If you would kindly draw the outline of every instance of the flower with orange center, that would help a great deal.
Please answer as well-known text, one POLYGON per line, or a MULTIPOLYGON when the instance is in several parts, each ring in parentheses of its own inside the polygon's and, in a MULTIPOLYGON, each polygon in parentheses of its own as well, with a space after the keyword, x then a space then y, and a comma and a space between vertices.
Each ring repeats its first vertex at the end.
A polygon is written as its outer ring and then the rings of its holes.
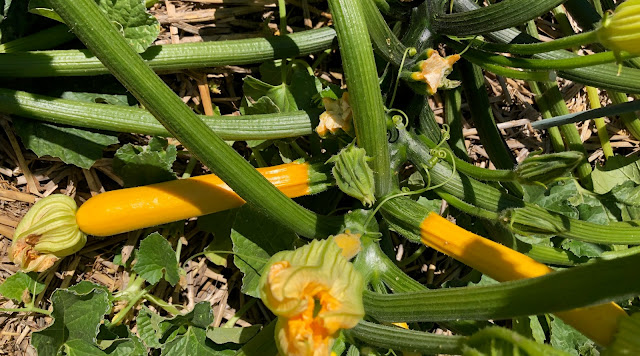
POLYGON ((362 293, 364 289, 364 279, 360 274, 342 254, 342 250, 332 238, 320 241, 316 240, 294 251, 283 251, 276 254, 269 261, 260 282, 260 290, 261 298, 265 304, 278 318, 276 325, 275 337, 280 353, 284 355, 314 356, 329 355, 335 338, 340 330, 354 327, 364 317, 364 310, 362 302, 362 293))

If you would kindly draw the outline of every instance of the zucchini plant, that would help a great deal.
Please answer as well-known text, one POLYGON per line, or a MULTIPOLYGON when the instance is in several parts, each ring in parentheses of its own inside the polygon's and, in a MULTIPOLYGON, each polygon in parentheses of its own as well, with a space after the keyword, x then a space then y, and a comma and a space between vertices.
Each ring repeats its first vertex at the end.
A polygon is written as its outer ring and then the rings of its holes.
MULTIPOLYGON (((310 10, 332 20, 328 26, 288 33, 291 5, 277 1, 277 36, 152 46, 160 28, 156 19, 145 11, 154 1, 128 0, 31 0, 28 10, 63 23, 8 42, 4 22, 0 22, 0 112, 11 118, 3 126, 15 150, 14 130, 37 156, 52 155, 82 168, 89 186, 95 163, 107 154, 113 167, 103 171, 126 188, 94 191, 91 198, 54 188, 32 206, 15 228, 7 256, 21 269, 0 284, 0 294, 16 303, 0 313, 48 315, 50 324, 30 334, 30 342, 40 355, 79 354, 244 355, 438 354, 617 355, 638 353, 639 303, 640 169, 637 154, 615 149, 610 134, 616 120, 605 121, 604 115, 621 115, 622 126, 637 137, 640 124, 628 96, 640 94, 638 0, 615 2, 506 0, 482 6, 467 0, 335 0, 295 3, 308 20, 310 10), (259 65, 260 78, 245 75, 237 115, 200 115, 180 97, 166 74, 173 71, 191 74, 210 67, 259 65), (525 124, 541 151, 516 154, 494 103, 503 99, 487 93, 488 78, 500 83, 503 98, 509 97, 507 83, 518 83, 532 93, 527 105, 543 119, 525 124), (95 251, 104 241, 119 246, 109 265, 127 278, 118 288, 87 282, 46 289, 65 257, 95 251), (240 285, 214 309, 209 302, 195 303, 192 274, 216 264, 234 271, 229 280, 240 285), (24 82, 23 77, 46 84, 54 77, 62 83, 94 80, 111 84, 119 93, 46 92, 24 82), (592 110, 571 114, 558 78, 584 85, 592 110), (594 150, 582 141, 591 128, 574 124, 595 118, 599 146, 594 150), (466 145, 472 135, 480 143, 485 165, 473 161, 466 145), (174 174, 179 160, 189 160, 181 179, 174 174), (184 271, 192 260, 204 256, 195 272, 184 271), (191 176, 199 162, 213 173, 191 176), (223 314, 229 300, 240 307, 230 315, 223 314), (566 12, 584 29, 575 35, 566 12), (605 89, 613 104, 600 108, 605 89), (156 294, 163 289, 175 291, 163 299, 156 294), (540 41, 539 29, 552 38, 540 41)), ((197 85, 206 98, 215 89, 203 77, 197 85)))

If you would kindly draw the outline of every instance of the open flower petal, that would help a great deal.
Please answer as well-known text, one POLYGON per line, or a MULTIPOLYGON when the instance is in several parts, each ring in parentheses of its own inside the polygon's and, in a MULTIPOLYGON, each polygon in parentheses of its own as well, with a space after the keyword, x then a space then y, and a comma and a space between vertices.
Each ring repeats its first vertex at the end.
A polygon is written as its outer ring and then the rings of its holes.
POLYGON ((326 97, 322 99, 323 104, 325 107, 325 112, 322 113, 319 118, 320 122, 316 129, 316 131, 320 137, 326 137, 328 133, 335 134, 341 129, 346 132, 350 132, 352 127, 352 111, 349 102, 349 96, 347 92, 344 92, 341 98, 336 100, 331 98, 326 97))
POLYGON ((279 317, 276 329, 276 339, 280 353, 288 355, 328 355, 335 338, 340 329, 353 327, 365 316, 362 301, 362 293, 364 289, 364 280, 360 274, 342 254, 342 250, 332 238, 321 241, 315 241, 294 251, 283 251, 272 256, 260 283, 261 298, 270 310, 279 317))

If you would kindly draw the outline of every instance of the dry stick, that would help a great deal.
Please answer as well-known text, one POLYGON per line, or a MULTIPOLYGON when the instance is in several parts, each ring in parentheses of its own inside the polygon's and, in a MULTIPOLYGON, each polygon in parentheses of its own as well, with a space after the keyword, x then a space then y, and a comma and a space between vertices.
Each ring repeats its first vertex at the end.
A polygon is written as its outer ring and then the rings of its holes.
POLYGON ((204 110, 205 115, 210 116, 214 116, 214 111, 211 98, 209 84, 208 86, 207 75, 203 74, 195 77, 198 83, 198 88, 200 95, 201 102, 204 110))
POLYGON ((39 190, 39 183, 35 179, 30 171, 26 162, 22 154, 20 146, 12 130, 7 121, 3 120, 0 123, 4 129, 17 158, 19 167, 25 176, 27 180, 27 185, 29 192, 36 195, 40 195, 39 190))
MULTIPOLYGON (((179 43, 179 36, 177 27, 173 26, 173 24, 170 24, 169 29, 170 30, 171 42, 172 44, 176 44, 179 43)), ((171 1, 167 0, 165 0, 165 4, 167 9, 167 13, 169 18, 175 16, 175 6, 171 1)), ((170 22, 178 22, 177 20, 175 21, 167 21, 170 22)))
POLYGON ((10 239, 13 239, 13 237, 15 230, 14 228, 1 224, 0 225, 0 235, 4 236, 10 239))
POLYGON ((5 199, 16 200, 28 203, 35 203, 36 197, 33 195, 25 193, 9 190, 0 190, 0 199, 5 198, 5 199))

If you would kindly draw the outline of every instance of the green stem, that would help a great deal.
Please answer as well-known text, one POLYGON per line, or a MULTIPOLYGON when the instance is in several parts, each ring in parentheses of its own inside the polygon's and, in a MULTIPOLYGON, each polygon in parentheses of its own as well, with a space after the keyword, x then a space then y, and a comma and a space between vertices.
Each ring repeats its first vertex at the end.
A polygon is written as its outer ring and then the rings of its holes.
MULTIPOLYGON (((583 160, 577 167, 575 172, 583 186, 588 189, 592 189, 593 185, 591 174, 591 166, 587 159, 587 153, 577 129, 574 124, 561 125, 559 129, 562 134, 567 145, 567 150, 582 152, 585 156, 583 160)), ((569 114, 569 110, 562 96, 556 83, 548 82, 538 83, 538 87, 541 91, 535 98, 536 102, 542 111, 546 111, 555 116, 569 114)))
MULTIPOLYGON (((619 117, 626 127, 636 139, 640 139, 640 120, 635 112, 631 111, 627 111, 619 114, 619 117)), ((630 102, 626 94, 620 92, 609 90, 607 93, 613 104, 620 104, 630 102)))
MULTIPOLYGON (((565 147, 562 135, 557 127, 549 127, 547 130, 554 152, 561 152, 565 150, 565 147)), ((536 96, 542 100, 547 100, 542 98, 543 90, 538 82, 532 81, 528 82, 529 86, 534 94, 536 96)), ((543 105, 539 105, 539 110, 543 119, 548 119, 554 116, 549 109, 550 105, 543 103, 543 105)), ((531 124, 535 126, 535 123, 531 124)))
MULTIPOLYGON (((597 133, 602 147, 605 158, 606 159, 614 156, 613 150, 610 143, 605 121, 603 117, 599 117, 594 119, 595 125, 597 129, 597 133)), ((597 89, 593 87, 587 86, 586 89, 591 109, 596 109, 601 107, 599 95, 597 89)))
MULTIPOLYGON (((0 112, 7 114, 17 115, 51 123, 102 130, 160 136, 166 137, 172 135, 153 115, 145 110, 134 107, 101 104, 62 99, 8 89, 0 89, 0 112)), ((224 140, 232 140, 275 139, 308 135, 313 132, 311 120, 306 112, 302 111, 284 113, 257 115, 233 116, 199 116, 210 128, 224 140)))
MULTIPOLYGON (((492 65, 535 70, 563 70, 587 67, 616 62, 636 57, 637 56, 624 52, 617 54, 613 52, 602 52, 588 55, 557 59, 532 59, 509 57, 489 52, 469 48, 464 52, 463 57, 472 60, 492 65)), ((445 42, 458 52, 464 51, 466 46, 462 43, 449 40, 445 42)))
POLYGON ((466 56, 465 59, 474 64, 479 66, 488 71, 498 75, 510 78, 522 80, 543 81, 555 80, 556 76, 554 71, 534 71, 513 69, 498 65, 488 63, 474 56, 466 56))
MULTIPOLYGON (((367 27, 373 43, 378 52, 387 62, 391 62, 394 66, 399 67, 405 52, 406 48, 389 27, 372 0, 364 0, 360 1, 367 27)), ((410 60, 405 62, 408 64, 412 62, 410 60)))
POLYGON ((145 299, 166 311, 174 315, 178 315, 181 314, 181 310, 177 308, 173 305, 157 297, 145 290, 145 293, 140 297, 145 299))
POLYGON ((367 30, 367 24, 362 9, 360 0, 329 0, 329 5, 333 18, 340 46, 342 62, 349 91, 358 146, 365 149, 368 156, 372 158, 371 167, 374 173, 376 197, 385 196, 392 188, 392 178, 390 170, 390 159, 386 135, 386 115, 384 109, 371 42, 367 30))
POLYGON ((47 315, 52 315, 50 311, 35 307, 31 306, 26 306, 28 307, 20 308, 0 308, 0 312, 4 312, 11 313, 9 312, 29 313, 37 313, 47 315))
POLYGON ((41 31, 6 43, 0 44, 0 53, 11 53, 24 51, 43 50, 53 48, 59 45, 73 40, 75 36, 66 25, 60 24, 41 31))
POLYGON ((564 37, 550 41, 527 44, 501 44, 485 42, 477 39, 472 40, 470 43, 472 47, 485 51, 505 53, 518 54, 523 55, 534 54, 585 45, 593 42, 597 42, 597 36, 595 31, 591 31, 564 37))
POLYGON ((245 303, 225 324, 223 327, 226 328, 232 328, 235 324, 249 309, 255 305, 258 300, 259 299, 251 299, 245 303))
MULTIPOLYGON (((162 72, 230 65, 237 65, 259 63, 279 58, 295 57, 322 51, 331 47, 335 39, 335 31, 328 26, 319 29, 304 31, 288 35, 261 38, 152 46, 140 55, 152 69, 162 72)), ((0 55, 0 77, 39 77, 62 76, 83 76, 109 74, 109 71, 90 50, 60 50, 52 51, 9 53, 0 55)))
MULTIPOLYGON (((462 103, 461 90, 458 88, 444 91, 444 109, 445 119, 450 129, 450 138, 448 141, 449 145, 456 156, 463 158, 468 159, 467 149, 465 144, 465 140, 463 134, 463 119, 461 107, 462 103)), ((461 162, 456 162, 457 164, 461 162)))
POLYGON ((332 219, 319 216, 303 208, 287 197, 261 175, 244 159, 206 126, 176 94, 146 65, 142 59, 128 44, 115 27, 104 15, 92 0, 78 0, 74 1, 52 0, 51 5, 89 49, 99 58, 112 73, 163 125, 178 140, 236 192, 241 197, 248 202, 255 204, 262 212, 282 225, 290 228, 301 235, 311 237, 323 237, 336 231, 342 219, 332 219))
POLYGON ((362 341, 367 344, 385 349, 399 350, 404 351, 422 354, 461 354, 464 342, 468 338, 460 336, 448 336, 410 330, 406 330, 401 328, 376 324, 365 321, 361 321, 355 328, 345 331, 351 336, 362 341))

